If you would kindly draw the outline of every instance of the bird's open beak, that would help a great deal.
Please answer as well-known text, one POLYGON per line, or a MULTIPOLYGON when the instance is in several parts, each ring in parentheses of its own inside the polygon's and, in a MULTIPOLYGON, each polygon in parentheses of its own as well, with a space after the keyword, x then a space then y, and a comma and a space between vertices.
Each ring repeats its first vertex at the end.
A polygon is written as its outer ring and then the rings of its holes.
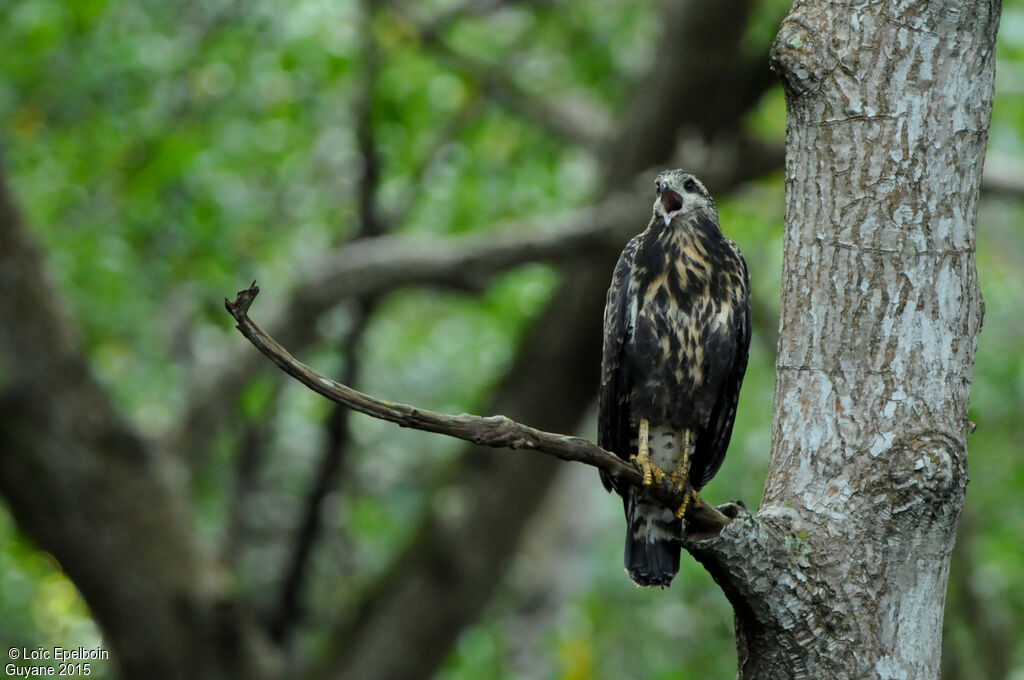
POLYGON ((683 200, 681 195, 670 189, 666 188, 662 190, 660 197, 664 214, 664 219, 666 228, 670 224, 671 220, 674 216, 683 206, 683 200))

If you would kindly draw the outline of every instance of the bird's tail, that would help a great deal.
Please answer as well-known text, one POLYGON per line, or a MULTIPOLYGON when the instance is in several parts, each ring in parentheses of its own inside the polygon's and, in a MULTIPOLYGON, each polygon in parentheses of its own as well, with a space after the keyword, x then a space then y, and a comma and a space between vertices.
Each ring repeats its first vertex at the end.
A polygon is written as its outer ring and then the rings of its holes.
POLYGON ((651 499, 645 491, 632 488, 627 493, 625 504, 627 531, 625 544, 624 565, 629 576, 637 585, 645 587, 668 586, 680 568, 680 545, 678 540, 683 522, 674 516, 671 510, 651 499))

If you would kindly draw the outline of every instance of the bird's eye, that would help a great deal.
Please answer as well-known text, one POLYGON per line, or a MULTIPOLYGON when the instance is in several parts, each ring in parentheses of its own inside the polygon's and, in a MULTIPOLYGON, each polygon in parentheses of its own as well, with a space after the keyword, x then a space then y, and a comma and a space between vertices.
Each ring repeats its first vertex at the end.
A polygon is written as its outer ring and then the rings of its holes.
POLYGON ((655 185, 656 189, 656 193, 660 193, 661 189, 661 183, 660 181, 656 181, 655 185))
POLYGON ((683 185, 684 190, 688 192, 693 192, 696 188, 696 182, 691 178, 685 181, 683 185))

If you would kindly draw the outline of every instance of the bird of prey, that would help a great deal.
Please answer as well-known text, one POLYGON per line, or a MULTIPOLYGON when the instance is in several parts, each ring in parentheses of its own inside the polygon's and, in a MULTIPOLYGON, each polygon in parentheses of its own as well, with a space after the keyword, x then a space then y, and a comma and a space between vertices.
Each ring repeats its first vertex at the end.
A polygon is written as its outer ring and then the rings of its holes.
POLYGON ((668 586, 679 569, 682 518, 693 495, 713 477, 721 465, 730 440, 741 385, 747 362, 751 329, 749 283, 746 265, 736 245, 722 234, 714 201, 699 179, 681 170, 668 170, 657 175, 653 214, 647 228, 628 242, 617 263, 606 299, 599 409, 599 445, 636 464, 643 474, 643 486, 638 488, 602 473, 604 486, 622 495, 627 522, 624 564, 631 579, 640 586, 668 586), (651 498, 648 488, 654 482, 685 493, 688 480, 692 489, 676 514, 651 498))

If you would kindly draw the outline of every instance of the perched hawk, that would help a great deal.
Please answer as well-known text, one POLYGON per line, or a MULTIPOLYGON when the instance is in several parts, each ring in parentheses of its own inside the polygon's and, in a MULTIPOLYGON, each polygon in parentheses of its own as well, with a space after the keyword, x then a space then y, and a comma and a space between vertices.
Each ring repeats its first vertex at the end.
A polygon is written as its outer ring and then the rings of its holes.
MULTIPOLYGON (((745 263, 736 245, 721 233, 715 203, 701 182, 683 170, 670 170, 657 175, 653 215, 645 231, 630 240, 618 260, 606 301, 599 413, 599 445, 628 460, 635 460, 644 475, 644 485, 667 483, 679 491, 685 490, 687 480, 698 491, 714 476, 723 461, 730 440, 741 384, 747 363, 750 332, 749 279, 745 263)), ((652 499, 644 489, 617 482, 602 472, 603 485, 623 496, 627 525, 624 563, 631 579, 640 586, 668 586, 679 569, 680 547, 678 541, 689 494, 677 514, 652 499)))

